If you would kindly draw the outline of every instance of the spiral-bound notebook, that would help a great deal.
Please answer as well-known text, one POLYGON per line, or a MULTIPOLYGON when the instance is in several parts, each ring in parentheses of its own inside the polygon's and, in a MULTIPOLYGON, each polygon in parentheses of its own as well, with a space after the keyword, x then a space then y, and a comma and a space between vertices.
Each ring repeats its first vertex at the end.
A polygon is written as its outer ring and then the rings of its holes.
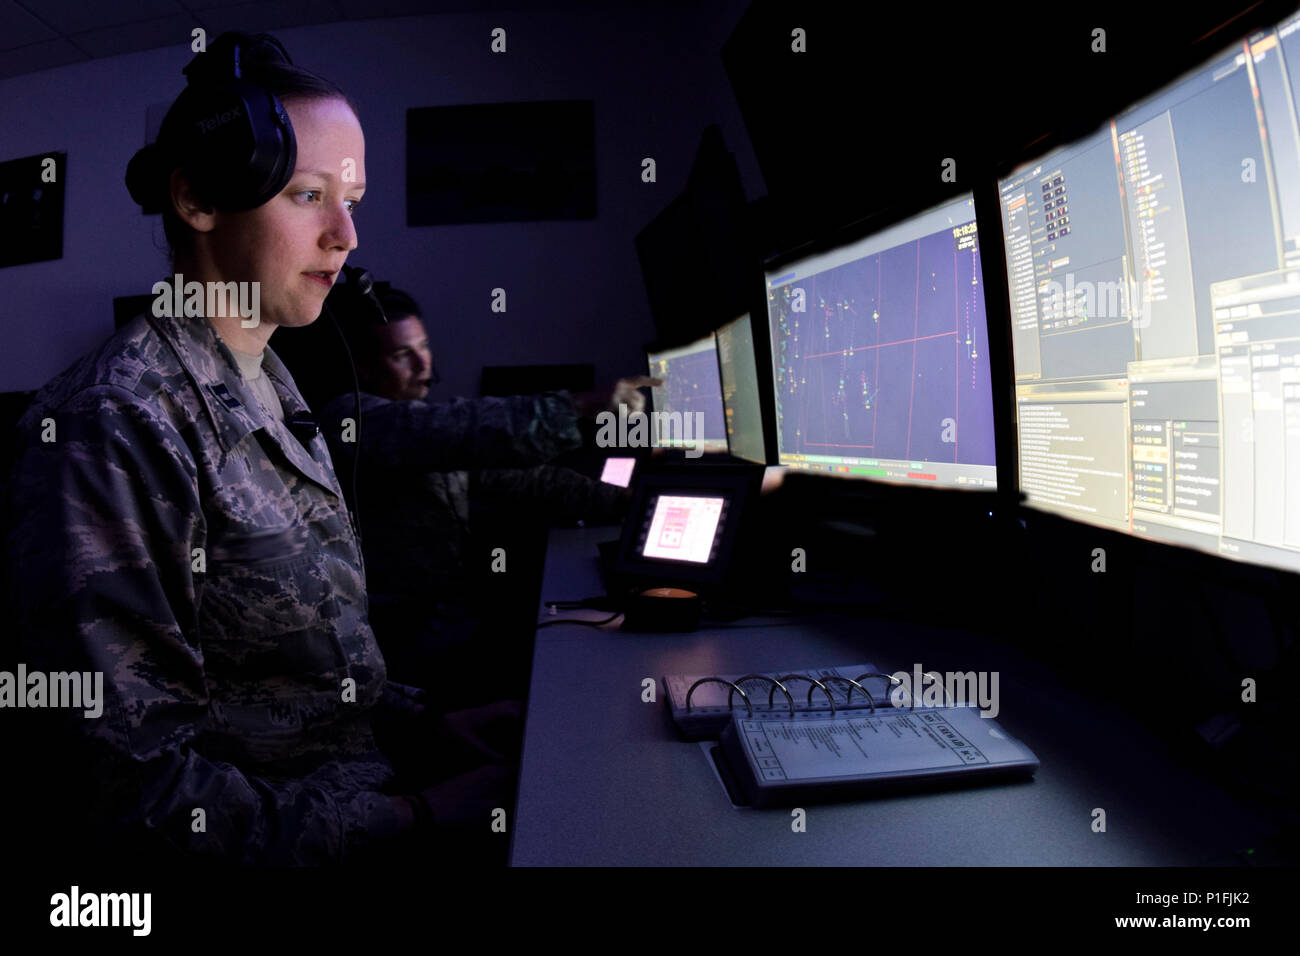
POLYGON ((798 719, 752 719, 737 713, 721 735, 721 752, 735 785, 744 795, 740 802, 759 807, 851 798, 884 792, 966 785, 1034 775, 1040 763, 1031 750, 973 707, 881 708, 875 711, 802 716, 798 719))
POLYGON ((901 681, 865 664, 746 675, 677 675, 663 677, 671 715, 684 739, 694 740, 721 735, 721 745, 713 750, 715 767, 734 804, 758 807, 847 798, 884 791, 966 785, 1000 779, 1032 776, 1039 764, 1033 752, 973 706, 916 706, 907 693, 898 697, 909 702, 897 707, 891 689, 901 681))
POLYGON ((793 713, 806 716, 843 710, 857 710, 888 705, 889 678, 868 664, 798 669, 797 674, 789 671, 742 675, 670 675, 663 678, 672 718, 684 740, 697 740, 718 737, 737 711, 765 719, 793 713), (783 682, 779 691, 777 681, 783 682))

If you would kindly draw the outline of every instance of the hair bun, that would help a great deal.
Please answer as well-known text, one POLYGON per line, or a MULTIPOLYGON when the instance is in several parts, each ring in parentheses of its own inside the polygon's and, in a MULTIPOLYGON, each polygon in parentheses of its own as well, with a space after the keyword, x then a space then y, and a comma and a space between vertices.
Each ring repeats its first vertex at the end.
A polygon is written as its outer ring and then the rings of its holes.
POLYGON ((151 143, 136 152, 128 164, 126 175, 126 185, 133 200, 148 214, 161 213, 165 205, 168 190, 170 170, 164 169, 163 155, 156 143, 151 143))

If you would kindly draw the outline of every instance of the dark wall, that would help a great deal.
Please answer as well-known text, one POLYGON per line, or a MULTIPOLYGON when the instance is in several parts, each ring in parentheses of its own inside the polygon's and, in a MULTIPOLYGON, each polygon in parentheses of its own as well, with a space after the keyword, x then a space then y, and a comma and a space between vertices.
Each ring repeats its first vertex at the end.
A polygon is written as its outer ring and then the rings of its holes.
MULTIPOLYGON (((359 247, 349 259, 411 291, 423 307, 443 382, 434 397, 477 394, 482 365, 593 362, 602 381, 642 369, 641 345, 655 336, 633 237, 684 188, 704 128, 718 123, 753 199, 764 190, 718 51, 746 6, 741 0, 718 3, 630 7, 601 12, 488 13, 368 20, 276 31, 296 61, 338 83, 358 105, 366 138, 367 196, 358 217, 359 247), (405 121, 408 107, 562 99, 594 100, 597 215, 593 220, 409 227, 405 223, 405 121), (507 53, 489 52, 490 30, 507 29, 507 53), (507 290, 507 313, 491 312, 491 291, 507 290), (641 161, 656 159, 657 182, 641 182, 641 161)), ((169 47, 0 80, 0 161, 60 149, 69 153, 63 259, 0 270, 0 391, 33 390, 113 331, 112 298, 145 292, 168 273, 159 217, 144 217, 130 199, 122 181, 128 159, 145 141, 147 107, 172 101, 185 82, 180 72, 191 57, 187 27, 169 47)))

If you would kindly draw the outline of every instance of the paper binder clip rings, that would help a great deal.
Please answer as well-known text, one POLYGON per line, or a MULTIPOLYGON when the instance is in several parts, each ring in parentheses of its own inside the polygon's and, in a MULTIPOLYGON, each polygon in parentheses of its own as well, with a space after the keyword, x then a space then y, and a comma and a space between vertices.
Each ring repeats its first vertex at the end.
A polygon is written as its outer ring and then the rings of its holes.
MULTIPOLYGON (((795 674, 789 674, 780 678, 781 681, 803 680, 810 683, 808 695, 808 705, 811 706, 813 690, 818 687, 825 693, 830 703, 832 716, 834 715, 835 709, 833 696, 822 682, 805 675, 795 674)), ((791 707, 791 716, 794 716, 793 704, 791 707)), ((771 699, 772 695, 770 693, 769 698, 769 708, 771 705, 771 699)))
POLYGON ((724 679, 706 677, 695 681, 688 690, 686 698, 686 708, 689 713, 691 709, 691 698, 695 689, 703 683, 718 683, 727 685, 732 688, 728 695, 728 708, 731 708, 734 695, 738 691, 746 704, 748 717, 753 717, 752 707, 745 691, 735 683, 724 679))
MULTIPOLYGON (((860 682, 867 679, 876 678, 881 678, 891 683, 891 685, 902 685, 901 679, 886 674, 878 673, 869 673, 860 675, 855 679, 860 682)), ((910 709, 915 709, 915 695, 909 693, 910 705, 910 709)), ((937 675, 926 674, 925 676, 929 676, 933 679, 936 679, 937 675)))
POLYGON ((769 677, 765 675, 752 674, 738 678, 736 682, 738 685, 751 680, 760 680, 770 682, 773 686, 769 694, 769 702, 768 707, 771 709, 775 692, 778 688, 786 695, 789 706, 791 719, 795 716, 795 712, 793 699, 788 690, 780 680, 769 677))
MULTIPOLYGON (((841 681, 851 685, 846 696, 846 705, 850 704, 853 688, 857 688, 867 700, 873 714, 876 708, 873 697, 857 680, 837 675, 823 677, 824 682, 841 681)), ((809 687, 809 705, 811 705, 813 687, 809 687)), ((833 699, 831 699, 831 715, 835 714, 835 707, 833 699)))
POLYGON ((795 715, 793 699, 788 690, 781 682, 765 675, 751 674, 740 677, 734 682, 719 678, 702 678, 694 682, 688 690, 686 701, 686 708, 689 713, 691 709, 691 700, 694 690, 703 683, 720 683, 730 687, 727 706, 731 709, 735 693, 739 692, 747 707, 747 716, 752 718, 753 714, 752 707, 748 695, 740 685, 747 681, 754 680, 766 681, 774 685, 769 695, 769 709, 772 705, 772 701, 775 691, 779 688, 785 695, 789 704, 791 718, 795 715))

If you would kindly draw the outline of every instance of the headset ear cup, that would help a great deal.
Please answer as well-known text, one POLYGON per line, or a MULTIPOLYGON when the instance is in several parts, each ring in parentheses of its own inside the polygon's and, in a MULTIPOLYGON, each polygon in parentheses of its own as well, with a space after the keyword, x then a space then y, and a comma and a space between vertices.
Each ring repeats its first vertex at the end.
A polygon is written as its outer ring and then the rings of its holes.
MULTIPOLYGON (((296 139, 288 113, 277 97, 261 87, 238 76, 241 60, 252 63, 251 52, 258 62, 290 62, 284 49, 272 36, 229 33, 218 38, 205 53, 198 54, 183 71, 190 81, 166 116, 158 140, 183 169, 199 197, 223 211, 244 211, 263 205, 285 188, 296 167, 296 139)), ((133 198, 150 212, 166 208, 166 174, 171 170, 161 170, 163 149, 155 145, 150 153, 141 150, 128 166, 128 186, 133 198)))
POLYGON ((249 205, 241 208, 256 208, 280 193, 288 183, 296 168, 296 138, 291 120, 283 104, 272 94, 250 84, 241 84, 244 88, 244 100, 247 104, 253 140, 252 155, 247 165, 249 205))
POLYGON ((288 114, 277 98, 253 84, 233 81, 219 87, 189 87, 182 95, 185 103, 177 111, 180 127, 167 130, 181 144, 177 154, 190 158, 184 168, 199 195, 219 209, 230 211, 248 210, 262 205, 284 189, 296 166, 296 141, 288 114))

